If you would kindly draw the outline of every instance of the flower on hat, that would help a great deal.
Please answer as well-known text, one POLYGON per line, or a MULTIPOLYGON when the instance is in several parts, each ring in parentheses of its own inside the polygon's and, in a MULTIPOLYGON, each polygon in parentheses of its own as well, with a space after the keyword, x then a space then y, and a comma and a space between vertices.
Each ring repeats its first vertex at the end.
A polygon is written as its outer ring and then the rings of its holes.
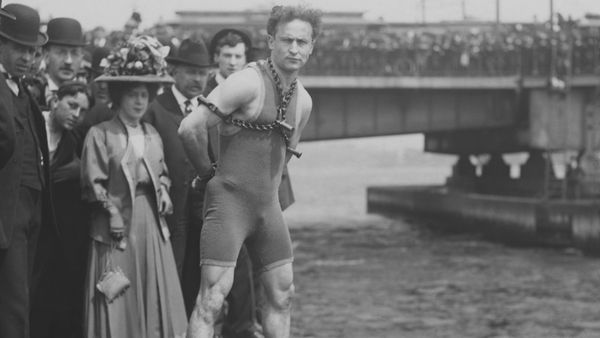
POLYGON ((164 46, 156 39, 152 37, 142 35, 130 39, 123 47, 119 48, 112 52, 100 62, 100 66, 104 68, 104 75, 113 77, 128 76, 144 76, 148 75, 157 76, 167 76, 166 63, 164 59, 169 51, 169 46, 164 46))

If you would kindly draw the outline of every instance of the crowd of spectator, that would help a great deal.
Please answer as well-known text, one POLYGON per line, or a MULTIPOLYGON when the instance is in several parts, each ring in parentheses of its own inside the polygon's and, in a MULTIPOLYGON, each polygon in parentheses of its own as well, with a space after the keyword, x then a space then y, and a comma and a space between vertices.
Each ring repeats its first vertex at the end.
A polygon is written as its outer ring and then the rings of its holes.
POLYGON ((599 71, 600 31, 595 27, 580 27, 576 25, 568 25, 552 30, 545 25, 518 25, 447 29, 443 31, 426 30, 374 31, 325 31, 317 45, 308 66, 307 72, 316 74, 333 75, 408 76, 505 76, 509 75, 540 76, 554 75, 558 77, 595 73, 599 71))
MULTIPOLYGON (((530 76, 555 76, 561 79, 568 76, 600 73, 600 27, 583 26, 574 21, 561 19, 552 29, 548 23, 530 24, 512 24, 492 25, 474 24, 470 28, 465 25, 431 26, 398 27, 384 26, 357 28, 325 28, 319 38, 304 74, 339 76, 509 76, 517 75, 530 76)), ((164 44, 174 46, 184 38, 193 37, 209 41, 214 32, 207 30, 188 31, 180 29, 176 30, 165 24, 158 24, 144 33, 154 35, 164 44)), ((126 28, 122 31, 110 33, 99 27, 88 33, 89 43, 114 45, 133 33, 126 28)), ((266 55, 266 29, 247 27, 254 39, 255 53, 258 57, 266 55)))

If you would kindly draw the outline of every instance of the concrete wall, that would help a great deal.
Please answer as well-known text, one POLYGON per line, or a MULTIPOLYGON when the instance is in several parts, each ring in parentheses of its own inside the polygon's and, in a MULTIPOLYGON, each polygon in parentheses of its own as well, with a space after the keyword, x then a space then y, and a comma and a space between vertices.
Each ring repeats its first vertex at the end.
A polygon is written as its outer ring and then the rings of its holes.
POLYGON ((542 241, 560 239, 594 252, 600 251, 600 201, 594 200, 544 200, 532 198, 523 198, 451 192, 446 187, 369 187, 367 191, 368 211, 372 213, 384 213, 407 212, 438 216, 474 225, 482 230, 500 230, 503 234, 524 235, 538 238, 542 241))

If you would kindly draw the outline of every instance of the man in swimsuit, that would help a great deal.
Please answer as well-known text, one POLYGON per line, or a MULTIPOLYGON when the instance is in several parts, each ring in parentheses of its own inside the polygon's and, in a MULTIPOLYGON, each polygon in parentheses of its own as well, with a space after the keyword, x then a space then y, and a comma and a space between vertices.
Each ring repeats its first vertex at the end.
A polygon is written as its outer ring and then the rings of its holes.
POLYGON ((265 337, 289 337, 291 300, 294 292, 292 263, 293 259, 289 231, 284 222, 277 192, 284 165, 293 155, 300 155, 295 149, 312 110, 312 98, 297 80, 298 72, 308 60, 320 28, 321 12, 304 7, 290 6, 274 6, 267 25, 270 57, 230 76, 208 96, 208 102, 183 120, 179 132, 189 157, 201 177, 209 180, 205 200, 205 221, 201 237, 201 286, 188 329, 188 338, 213 337, 215 320, 222 309, 224 299, 231 289, 237 257, 241 247, 245 243, 255 268, 261 272, 261 279, 264 289, 264 304, 261 310, 265 337), (207 129, 220 123, 219 162, 216 171, 209 165, 207 129))

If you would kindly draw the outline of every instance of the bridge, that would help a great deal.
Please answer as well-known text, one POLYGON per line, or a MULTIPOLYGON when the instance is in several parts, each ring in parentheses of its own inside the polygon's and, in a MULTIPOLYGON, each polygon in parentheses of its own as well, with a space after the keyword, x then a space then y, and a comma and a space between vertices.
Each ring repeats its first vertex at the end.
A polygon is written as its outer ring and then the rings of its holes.
MULTIPOLYGON (((564 190, 556 194, 567 194, 566 190, 550 170, 548 179, 543 178, 548 166, 546 152, 569 150, 576 152, 587 150, 587 156, 580 157, 580 168, 587 167, 588 179, 600 174, 594 164, 592 150, 598 148, 600 141, 596 88, 600 81, 600 75, 579 75, 564 79, 564 88, 553 88, 546 77, 505 76, 497 77, 348 77, 338 76, 323 77, 307 75, 301 78, 313 98, 313 113, 303 135, 304 141, 420 133, 425 135, 424 151, 459 155, 455 173, 448 183, 468 182, 465 177, 476 178, 476 169, 469 161, 470 155, 491 154, 494 159, 489 161, 488 169, 482 174, 493 176, 495 182, 502 181, 501 187, 514 186, 513 191, 522 191, 526 195, 540 195, 556 186, 564 190), (509 167, 501 158, 502 153, 528 152, 533 155, 521 171, 521 177, 538 182, 532 185, 510 180, 509 167), (530 185, 530 190, 521 188, 530 185)), ((481 183, 479 190, 494 191, 487 183, 481 183)), ((585 186, 589 190, 595 184, 585 186)))
POLYGON ((457 154, 465 152, 473 153, 506 152, 522 151, 530 148, 547 149, 582 149, 581 134, 585 108, 591 99, 595 86, 600 83, 600 76, 580 76, 567 80, 568 90, 558 92, 548 91, 548 80, 544 78, 525 78, 516 76, 490 77, 332 77, 305 76, 300 78, 313 97, 314 106, 313 113, 303 136, 303 140, 316 140, 416 133, 424 133, 427 139, 426 146, 427 151, 457 154), (470 143, 471 138, 476 138, 478 143, 470 143))
POLYGON ((313 112, 303 136, 306 141, 418 133, 425 134, 424 151, 459 155, 444 187, 371 187, 366 194, 369 212, 384 212, 402 210, 458 219, 461 223, 479 221, 492 224, 499 232, 548 238, 565 238, 586 249, 595 251, 600 240, 600 218, 597 214, 597 200, 600 196, 600 163, 594 151, 600 147, 600 106, 597 89, 600 79, 598 75, 580 75, 567 78, 552 85, 547 77, 516 76, 486 77, 322 77, 309 75, 301 78, 313 98, 313 112), (575 164, 563 162, 567 169, 561 177, 555 173, 551 153, 566 150, 578 154, 575 164), (516 152, 528 152, 527 160, 520 164, 520 173, 516 178, 502 155, 516 152), (489 154, 489 161, 479 168, 474 166, 471 155, 489 154))

